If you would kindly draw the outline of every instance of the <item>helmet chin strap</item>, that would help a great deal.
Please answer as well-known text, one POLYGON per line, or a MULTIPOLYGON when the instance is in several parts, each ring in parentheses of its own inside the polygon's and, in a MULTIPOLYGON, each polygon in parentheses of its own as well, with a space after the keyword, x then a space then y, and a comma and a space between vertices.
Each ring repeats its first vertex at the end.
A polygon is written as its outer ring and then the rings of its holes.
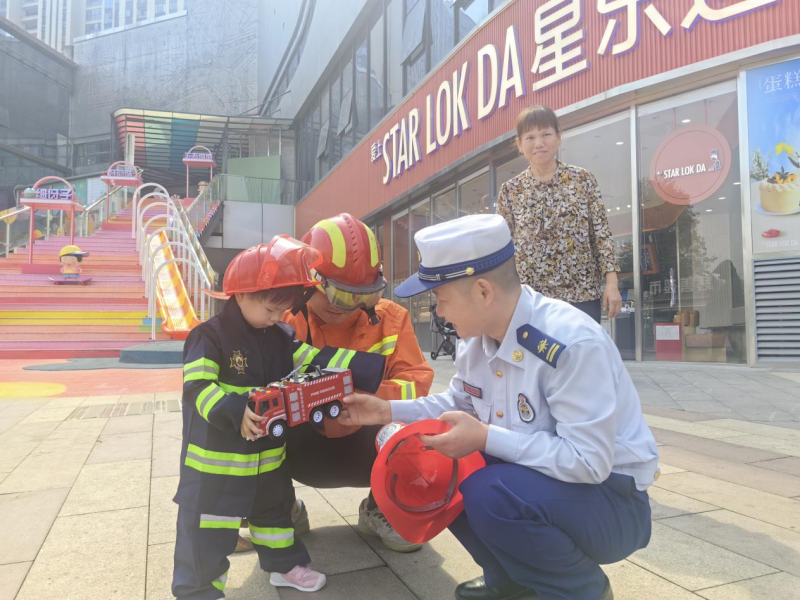
POLYGON ((375 308, 373 307, 368 308, 364 306, 360 307, 368 315, 370 325, 374 326, 380 323, 380 319, 376 313, 375 308))

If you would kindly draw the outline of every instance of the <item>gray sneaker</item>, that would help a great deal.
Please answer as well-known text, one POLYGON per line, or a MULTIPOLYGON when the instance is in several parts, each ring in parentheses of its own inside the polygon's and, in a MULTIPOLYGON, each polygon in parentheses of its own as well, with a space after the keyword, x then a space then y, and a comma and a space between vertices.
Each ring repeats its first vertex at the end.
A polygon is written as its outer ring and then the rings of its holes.
POLYGON ((303 501, 299 499, 297 499, 291 511, 291 517, 295 535, 299 536, 307 533, 310 529, 310 525, 308 513, 305 505, 303 501))
POLYGON ((370 535, 379 537, 384 545, 388 548, 397 552, 406 553, 417 551, 422 547, 422 544, 408 542, 395 532, 378 507, 367 509, 368 497, 362 501, 359 510, 358 530, 365 535, 370 535))

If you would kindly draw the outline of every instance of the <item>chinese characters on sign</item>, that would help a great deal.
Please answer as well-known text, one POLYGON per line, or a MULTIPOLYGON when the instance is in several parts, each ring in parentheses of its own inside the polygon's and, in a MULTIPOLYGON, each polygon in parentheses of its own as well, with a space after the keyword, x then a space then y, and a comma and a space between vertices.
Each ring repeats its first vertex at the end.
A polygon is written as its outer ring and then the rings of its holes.
POLYGON ((214 160, 212 154, 208 153, 199 153, 192 152, 184 154, 184 159, 187 160, 210 161, 214 160))
POLYGON ((73 200, 72 190, 68 189, 61 189, 41 188, 36 190, 36 199, 57 200, 62 200, 69 201, 73 200))
POLYGON ((112 178, 135 178, 137 173, 132 169, 110 169, 107 173, 107 177, 112 178))
MULTIPOLYGON (((651 27, 665 38, 683 30, 683 35, 697 36, 692 30, 701 21, 716 23, 741 17, 756 10, 779 5, 785 0, 726 0, 726 6, 720 8, 718 0, 688 0, 681 5, 689 8, 685 15, 676 15, 665 10, 673 0, 538 0, 527 4, 538 7, 531 16, 532 31, 523 25, 527 37, 520 40, 518 24, 507 27, 504 40, 486 44, 478 49, 475 60, 466 60, 447 74, 442 72, 438 87, 426 95, 387 125, 370 146, 370 162, 382 162, 385 168, 382 182, 387 185, 418 163, 473 127, 472 115, 477 114, 478 123, 508 106, 512 99, 524 98, 530 91, 536 93, 588 71, 592 67, 588 52, 595 51, 599 61, 612 60, 637 49, 646 28, 651 27), (586 11, 595 11, 607 20, 598 32, 602 37, 596 50, 585 47, 590 43, 585 25, 586 11), (522 43, 535 43, 532 63, 524 64, 522 43), (467 102, 469 85, 476 82, 477 110, 467 102), (533 74, 533 82, 527 83, 524 76, 529 72, 533 74), (684 17, 679 27, 676 18, 684 17)), ((665 166, 667 186, 677 194, 678 204, 690 204, 719 181, 713 174, 726 174, 731 162, 722 147, 714 145, 705 149, 703 156, 693 157, 694 162, 679 162, 665 166), (676 177, 694 175, 695 182, 687 184, 676 177), (676 188, 687 186, 698 189, 687 195, 676 188)), ((800 68, 776 74, 766 83, 769 92, 800 89, 800 68)), ((211 160, 210 154, 188 153, 186 159, 211 160)))

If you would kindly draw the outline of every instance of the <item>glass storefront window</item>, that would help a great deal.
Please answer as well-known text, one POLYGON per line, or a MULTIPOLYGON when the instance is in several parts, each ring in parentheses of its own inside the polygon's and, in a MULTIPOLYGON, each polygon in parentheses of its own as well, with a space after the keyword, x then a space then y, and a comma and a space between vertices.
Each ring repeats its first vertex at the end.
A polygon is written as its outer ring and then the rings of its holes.
POLYGON ((367 87, 367 73, 368 69, 367 52, 367 42, 365 38, 356 48, 355 61, 355 106, 356 110, 355 123, 356 142, 360 140, 367 133, 369 126, 369 117, 367 109, 367 96, 368 92, 367 87))
POLYGON ((456 202, 456 188, 453 186, 448 189, 435 195, 433 199, 434 208, 433 217, 433 224, 437 224, 451 220, 455 218, 457 213, 456 202))
POLYGON ((426 74, 426 54, 423 52, 409 63, 406 68, 406 92, 413 90, 424 78, 426 74))
POLYGON ((490 174, 487 168, 482 174, 470 176, 464 180, 460 180, 458 188, 459 194, 459 202, 458 217, 474 214, 488 214, 493 212, 494 199, 490 196, 490 174))
POLYGON ((339 130, 339 119, 341 108, 341 101, 340 78, 336 77, 333 81, 330 88, 331 108, 330 120, 331 119, 330 131, 332 139, 332 151, 331 164, 334 165, 338 163, 342 156, 342 145, 341 138, 337 133, 339 130))
POLYGON ((523 156, 517 156, 517 157, 496 167, 496 178, 495 176, 498 194, 501 185, 528 168, 529 165, 527 159, 523 156))
POLYGON ((392 299, 396 302, 408 308, 408 301, 394 295, 394 289, 401 283, 411 275, 409 260, 409 214, 407 210, 393 216, 392 221, 391 250, 391 262, 392 266, 390 280, 392 288, 392 299))
POLYGON ((624 310, 612 323, 603 315, 602 324, 615 341, 624 360, 635 360, 635 324, 636 294, 633 275, 633 233, 631 171, 630 116, 626 114, 610 118, 564 133, 560 158, 565 163, 588 169, 597 179, 617 252, 617 259, 621 269, 618 279, 624 310))
POLYGON ((372 28, 370 35, 370 67, 369 71, 370 93, 370 119, 369 128, 375 127, 385 114, 384 105, 384 91, 385 87, 384 72, 384 30, 383 17, 379 16, 372 28))
POLYGON ((403 0, 391 0, 387 6, 387 48, 388 58, 387 62, 388 70, 387 82, 388 92, 388 110, 392 110, 399 102, 403 96, 403 72, 402 55, 403 7, 403 0))
POLYGON ((490 12, 489 0, 468 0, 461 3, 458 13, 458 39, 460 40, 467 36, 490 12))
POLYGON ((343 69, 342 76, 342 104, 338 129, 342 137, 342 157, 346 156, 353 147, 352 123, 353 117, 353 107, 354 103, 353 94, 353 61, 349 60, 343 69))
MULTIPOLYGON (((431 348, 430 314, 431 294, 426 293, 410 298, 409 304, 410 317, 421 348, 426 354, 431 348)), ((409 237, 409 245, 412 249, 411 256, 411 264, 410 273, 417 272, 419 265, 419 256, 413 241, 415 233, 430 225, 431 201, 427 199, 411 208, 410 212, 411 218, 409 237)))
POLYGON ((738 363, 746 361, 744 293, 743 280, 744 274, 740 187, 733 184, 740 181, 738 153, 738 111, 735 81, 640 108, 638 116, 639 136, 639 180, 642 233, 642 265, 643 359, 738 363))
POLYGON ((447 0, 434 0, 431 4, 431 25, 432 37, 431 50, 431 61, 432 67, 436 66, 447 56, 454 46, 455 41, 454 37, 455 21, 454 9, 452 3, 447 0))

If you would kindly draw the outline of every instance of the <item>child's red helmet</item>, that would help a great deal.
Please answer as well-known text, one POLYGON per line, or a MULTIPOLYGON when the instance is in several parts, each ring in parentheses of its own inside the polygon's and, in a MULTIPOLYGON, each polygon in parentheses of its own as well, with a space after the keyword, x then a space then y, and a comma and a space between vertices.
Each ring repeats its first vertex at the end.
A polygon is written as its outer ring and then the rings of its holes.
POLYGON ((313 287, 320 284, 312 277, 311 270, 322 262, 322 256, 317 250, 287 235, 277 235, 267 244, 262 244, 248 248, 237 255, 228 266, 224 275, 222 292, 208 292, 211 296, 226 299, 238 293, 248 293, 292 286, 313 287))
POLYGON ((460 483, 473 473, 486 465, 482 454, 475 452, 460 459, 451 459, 423 444, 419 436, 446 433, 451 427, 446 421, 427 419, 408 425, 393 423, 382 428, 375 439, 379 452, 372 469, 371 486, 376 502, 388 521, 399 535, 409 542, 422 543, 429 541, 448 526, 463 511, 463 498, 459 490, 460 483))

